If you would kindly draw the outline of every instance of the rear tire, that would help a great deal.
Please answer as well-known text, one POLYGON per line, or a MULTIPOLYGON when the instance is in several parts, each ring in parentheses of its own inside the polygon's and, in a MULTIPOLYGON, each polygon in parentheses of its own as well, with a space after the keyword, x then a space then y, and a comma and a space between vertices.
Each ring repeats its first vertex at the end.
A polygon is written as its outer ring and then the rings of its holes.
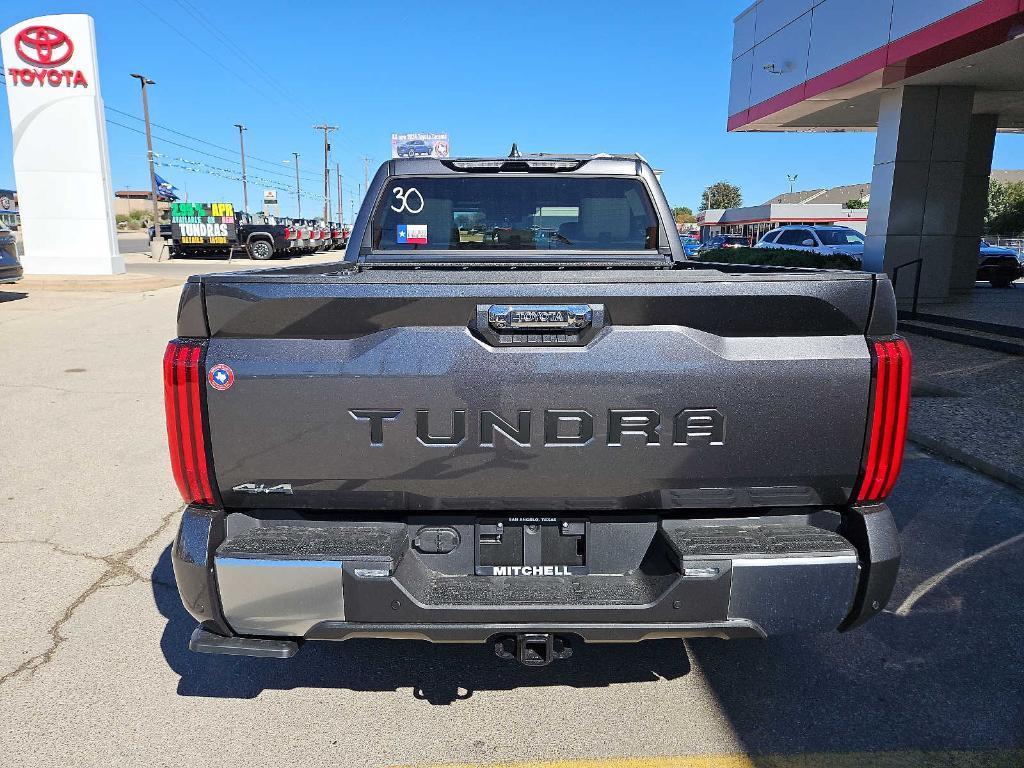
POLYGON ((247 250, 250 258, 254 260, 268 260, 272 258, 274 254, 274 249, 272 244, 265 240, 258 240, 248 243, 247 250))

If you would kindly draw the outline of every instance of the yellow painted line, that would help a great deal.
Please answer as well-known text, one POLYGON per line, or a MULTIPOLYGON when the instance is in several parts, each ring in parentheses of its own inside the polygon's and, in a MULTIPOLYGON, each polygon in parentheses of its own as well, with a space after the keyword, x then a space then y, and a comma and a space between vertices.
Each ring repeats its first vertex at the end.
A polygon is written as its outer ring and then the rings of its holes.
POLYGON ((467 763, 435 764, 428 768, 955 768, 1024 768, 1024 749, 1004 750, 916 751, 898 751, 756 755, 735 754, 692 756, 593 759, 546 762, 540 761, 508 763, 467 763))

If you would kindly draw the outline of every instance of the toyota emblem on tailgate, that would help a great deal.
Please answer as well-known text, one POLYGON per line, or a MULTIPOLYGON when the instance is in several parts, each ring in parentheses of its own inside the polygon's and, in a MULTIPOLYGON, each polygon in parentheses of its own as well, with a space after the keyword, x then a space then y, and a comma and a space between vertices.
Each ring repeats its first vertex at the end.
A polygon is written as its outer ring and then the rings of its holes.
POLYGON ((593 313, 589 305, 496 305, 489 308, 487 315, 489 325, 496 330, 580 330, 589 326, 593 318, 593 313))

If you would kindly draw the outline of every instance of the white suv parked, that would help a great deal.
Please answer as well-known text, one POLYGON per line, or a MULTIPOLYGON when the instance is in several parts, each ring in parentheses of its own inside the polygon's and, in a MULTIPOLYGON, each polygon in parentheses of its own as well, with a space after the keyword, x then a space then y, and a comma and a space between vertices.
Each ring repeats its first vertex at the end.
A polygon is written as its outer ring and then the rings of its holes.
POLYGON ((841 226, 789 225, 767 232, 755 246, 757 248, 781 248, 810 251, 824 255, 844 254, 862 260, 864 249, 864 236, 852 228, 841 226))

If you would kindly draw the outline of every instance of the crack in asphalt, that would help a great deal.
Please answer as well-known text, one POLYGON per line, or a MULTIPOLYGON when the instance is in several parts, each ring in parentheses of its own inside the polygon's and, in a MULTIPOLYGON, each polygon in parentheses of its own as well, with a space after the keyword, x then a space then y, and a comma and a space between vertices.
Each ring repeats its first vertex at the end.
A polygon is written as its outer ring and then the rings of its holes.
POLYGON ((11 671, 0 676, 0 687, 13 679, 27 673, 29 677, 52 661, 60 647, 68 638, 62 633, 62 629, 84 603, 101 589, 112 586, 128 586, 139 581, 151 581, 127 563, 131 559, 162 534, 181 510, 180 505, 162 518, 157 528, 132 547, 112 555, 100 556, 68 550, 53 542, 35 539, 0 541, 0 544, 31 543, 49 546, 59 553, 104 563, 107 567, 84 591, 80 593, 48 629, 50 644, 47 649, 28 658, 11 671), (114 585, 113 581, 126 576, 126 580, 114 585))

